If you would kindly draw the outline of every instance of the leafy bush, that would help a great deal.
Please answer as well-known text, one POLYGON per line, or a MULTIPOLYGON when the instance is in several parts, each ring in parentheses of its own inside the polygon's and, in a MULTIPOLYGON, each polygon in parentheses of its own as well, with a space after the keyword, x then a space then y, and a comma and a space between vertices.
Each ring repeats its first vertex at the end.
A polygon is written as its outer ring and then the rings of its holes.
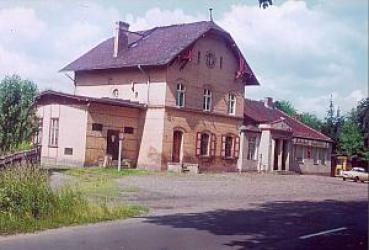
POLYGON ((48 172, 35 167, 15 167, 0 172, 0 234, 34 231, 47 228, 53 228, 64 225, 86 223, 130 217, 141 213, 145 210, 141 207, 116 205, 101 201, 94 203, 89 202, 84 196, 82 192, 72 188, 64 188, 54 192, 48 183, 48 172))

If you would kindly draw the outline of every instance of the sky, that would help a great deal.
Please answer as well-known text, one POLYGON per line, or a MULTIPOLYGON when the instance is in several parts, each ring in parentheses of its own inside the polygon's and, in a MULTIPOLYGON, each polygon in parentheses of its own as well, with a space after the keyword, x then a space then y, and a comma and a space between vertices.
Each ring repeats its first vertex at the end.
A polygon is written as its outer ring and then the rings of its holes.
POLYGON ((25 0, 0 0, 0 78, 15 73, 32 80, 37 84, 40 90, 50 89, 67 92, 73 92, 73 82, 58 70, 66 65, 105 39, 112 36, 114 21, 121 20, 128 22, 132 31, 173 24, 208 20, 208 7, 213 8, 215 22, 230 33, 241 49, 247 61, 256 75, 261 85, 246 87, 246 98, 259 99, 270 96, 277 100, 288 100, 301 112, 310 112, 321 118, 325 117, 331 94, 336 105, 344 112, 350 111, 361 99, 368 96, 368 0, 288 0, 273 0, 274 5, 266 9, 258 8, 258 0, 195 0, 177 1, 171 0, 99 1, 65 0, 61 1, 45 0, 41 1, 25 0))

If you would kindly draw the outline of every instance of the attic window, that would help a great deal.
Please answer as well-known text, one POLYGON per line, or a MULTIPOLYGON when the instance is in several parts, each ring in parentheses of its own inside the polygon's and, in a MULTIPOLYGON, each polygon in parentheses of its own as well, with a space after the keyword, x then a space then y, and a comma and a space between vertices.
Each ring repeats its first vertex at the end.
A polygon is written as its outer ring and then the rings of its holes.
POLYGON ((220 63, 219 61, 220 65, 219 64, 220 68, 221 70, 223 66, 223 58, 221 55, 220 59, 220 63))
POLYGON ((197 64, 200 64, 201 58, 201 53, 202 52, 198 51, 197 58, 197 64))

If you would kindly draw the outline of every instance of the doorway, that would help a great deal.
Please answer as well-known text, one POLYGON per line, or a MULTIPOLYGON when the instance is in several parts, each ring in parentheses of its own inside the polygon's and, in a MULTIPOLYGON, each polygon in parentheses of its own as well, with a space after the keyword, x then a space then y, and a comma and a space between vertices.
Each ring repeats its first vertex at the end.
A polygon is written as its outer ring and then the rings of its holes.
POLYGON ((279 139, 275 139, 274 152, 273 166, 273 170, 278 170, 278 162, 280 147, 280 141, 279 139))
POLYGON ((117 130, 108 130, 107 133, 107 144, 106 153, 112 156, 112 160, 118 160, 119 150, 119 131, 117 130))
POLYGON ((181 160, 181 152, 182 144, 183 132, 176 130, 173 134, 173 139, 172 156, 172 162, 174 162, 179 163, 181 160))

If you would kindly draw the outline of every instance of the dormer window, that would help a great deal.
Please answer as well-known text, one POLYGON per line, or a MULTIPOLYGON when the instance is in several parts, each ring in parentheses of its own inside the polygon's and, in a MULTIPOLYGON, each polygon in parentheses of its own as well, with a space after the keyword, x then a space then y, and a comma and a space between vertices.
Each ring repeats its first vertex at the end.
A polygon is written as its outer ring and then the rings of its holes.
POLYGON ((176 106, 179 107, 184 107, 185 103, 185 88, 183 84, 179 83, 178 85, 177 83, 176 94, 176 106))
POLYGON ((206 111, 211 111, 212 99, 212 92, 208 89, 204 89, 203 96, 203 110, 206 111))

